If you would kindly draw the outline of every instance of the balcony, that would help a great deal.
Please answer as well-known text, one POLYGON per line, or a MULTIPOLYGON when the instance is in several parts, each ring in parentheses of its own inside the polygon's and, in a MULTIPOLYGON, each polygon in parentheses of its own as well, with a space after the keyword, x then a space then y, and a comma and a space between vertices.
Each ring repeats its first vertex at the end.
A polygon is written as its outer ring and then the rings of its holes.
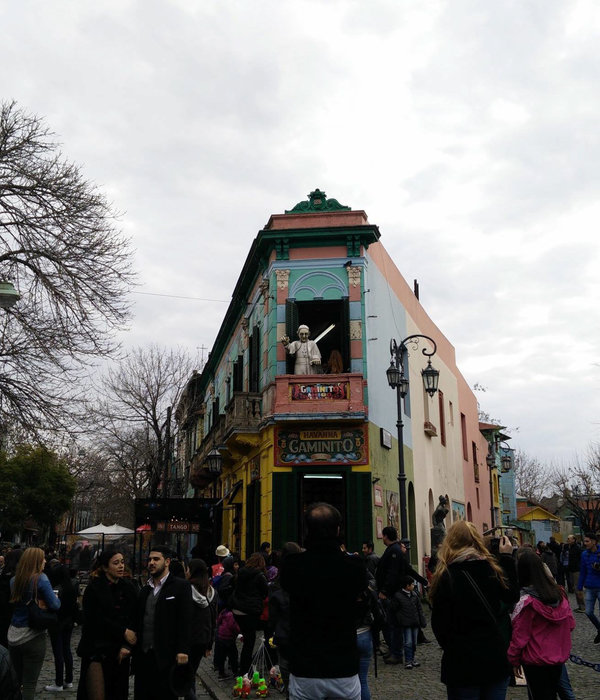
POLYGON ((240 432, 257 432, 260 423, 262 419, 262 395, 258 393, 242 392, 235 392, 232 398, 226 408, 225 418, 224 433, 225 438, 233 433, 240 432))
POLYGON ((275 419, 302 419, 318 417, 322 419, 351 419, 364 420, 367 415, 367 408, 364 402, 364 382, 362 374, 355 373, 345 374, 299 375, 280 375, 276 377, 273 391, 269 402, 271 411, 275 419))
POLYGON ((424 433, 429 437, 437 437, 437 429, 435 425, 429 421, 425 421, 424 424, 424 433))

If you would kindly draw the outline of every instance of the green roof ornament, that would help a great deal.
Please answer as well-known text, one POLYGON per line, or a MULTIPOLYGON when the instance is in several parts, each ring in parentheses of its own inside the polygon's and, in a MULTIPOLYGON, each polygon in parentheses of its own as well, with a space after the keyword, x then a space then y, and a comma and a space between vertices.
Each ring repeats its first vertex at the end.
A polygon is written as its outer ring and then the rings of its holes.
POLYGON ((341 205, 336 199, 327 199, 325 192, 317 188, 308 195, 310 201, 303 201, 298 203, 290 210, 286 210, 284 214, 301 213, 324 212, 339 211, 348 211, 352 209, 348 206, 341 205))

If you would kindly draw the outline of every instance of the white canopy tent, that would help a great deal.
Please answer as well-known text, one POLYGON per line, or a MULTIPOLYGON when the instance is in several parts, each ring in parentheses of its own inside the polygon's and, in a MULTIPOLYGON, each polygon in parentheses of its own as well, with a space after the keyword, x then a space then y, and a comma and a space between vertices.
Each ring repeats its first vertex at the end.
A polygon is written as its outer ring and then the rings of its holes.
POLYGON ((126 528, 115 523, 115 524, 108 526, 100 523, 98 524, 84 529, 77 532, 76 534, 82 536, 98 535, 111 536, 119 536, 123 535, 134 534, 134 530, 126 528))
POLYGON ((131 535, 135 534, 134 530, 126 528, 115 523, 115 524, 108 526, 100 523, 98 524, 84 529, 77 532, 76 534, 91 539, 98 539, 102 538, 102 549, 104 549, 104 544, 105 538, 116 537, 121 537, 125 535, 131 535))

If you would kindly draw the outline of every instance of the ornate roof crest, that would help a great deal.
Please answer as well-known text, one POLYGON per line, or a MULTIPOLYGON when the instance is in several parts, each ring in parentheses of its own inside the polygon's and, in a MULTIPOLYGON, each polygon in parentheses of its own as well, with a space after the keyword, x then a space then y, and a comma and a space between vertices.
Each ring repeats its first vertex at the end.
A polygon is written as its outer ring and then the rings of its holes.
POLYGON ((336 199, 327 199, 325 192, 317 188, 308 195, 310 201, 303 201, 298 203, 290 210, 286 210, 284 214, 301 213, 324 212, 335 211, 348 211, 352 209, 348 206, 341 205, 336 199))

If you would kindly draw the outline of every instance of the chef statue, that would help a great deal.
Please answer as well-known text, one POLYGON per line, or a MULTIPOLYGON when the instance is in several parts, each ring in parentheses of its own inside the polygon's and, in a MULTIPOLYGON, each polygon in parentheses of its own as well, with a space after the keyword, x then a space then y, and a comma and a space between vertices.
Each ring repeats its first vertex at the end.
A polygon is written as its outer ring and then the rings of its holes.
POLYGON ((299 340, 291 342, 288 336, 282 337, 281 341, 289 355, 294 355, 295 359, 294 374, 299 375, 315 374, 321 372, 321 355, 315 341, 309 340, 309 328, 305 325, 300 325, 297 331, 299 340))

